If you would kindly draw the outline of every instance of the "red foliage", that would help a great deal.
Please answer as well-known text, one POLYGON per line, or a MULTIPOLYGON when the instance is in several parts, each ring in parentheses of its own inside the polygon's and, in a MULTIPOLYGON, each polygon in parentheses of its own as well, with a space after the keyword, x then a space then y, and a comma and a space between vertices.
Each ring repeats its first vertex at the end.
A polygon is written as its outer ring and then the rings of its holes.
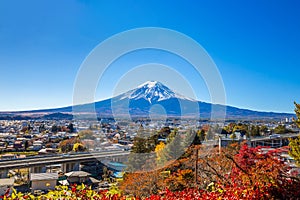
MULTIPOLYGON (((289 199, 300 199, 300 189, 299 191, 300 179, 289 174, 290 167, 277 157, 281 152, 281 150, 276 150, 263 153, 262 148, 251 148, 246 145, 242 145, 239 151, 228 151, 224 150, 221 154, 213 154, 216 156, 210 156, 209 162, 214 161, 219 165, 218 168, 210 164, 215 171, 219 169, 218 174, 222 171, 228 172, 226 176, 227 181, 223 181, 224 176, 215 176, 215 182, 210 184, 206 189, 199 189, 192 184, 194 180, 192 170, 187 168, 188 158, 185 158, 173 164, 172 168, 177 169, 172 171, 170 176, 165 179, 161 179, 160 172, 135 173, 125 176, 125 180, 120 186, 124 194, 136 196, 135 200, 141 199, 152 200, 217 200, 221 199, 234 200, 246 199, 250 200, 289 199), (175 187, 177 191, 173 190, 171 186, 175 187), (225 160, 230 161, 225 164, 225 160), (228 163, 232 166, 228 167, 228 163), (169 189, 161 189, 167 187, 169 189), (180 190, 177 188, 185 188, 180 190)), ((94 193, 93 199, 98 200, 109 200, 126 199, 126 196, 113 195, 109 195, 108 191, 100 191, 94 193)), ((90 189, 87 186, 80 190, 74 185, 70 187, 73 195, 74 193, 77 199, 87 200, 91 198, 88 194, 90 189)))
POLYGON ((220 184, 213 184, 209 189, 205 190, 190 188, 180 191, 172 192, 167 190, 159 195, 153 195, 147 198, 149 200, 164 200, 168 199, 173 200, 178 199, 182 200, 189 199, 252 199, 300 199, 300 192, 299 187, 300 183, 299 179, 288 174, 290 168, 279 159, 277 157, 281 152, 281 150, 270 151, 267 153, 262 153, 262 148, 250 148, 246 145, 242 145, 237 155, 224 152, 226 158, 232 162, 231 172, 228 175, 228 182, 220 184))

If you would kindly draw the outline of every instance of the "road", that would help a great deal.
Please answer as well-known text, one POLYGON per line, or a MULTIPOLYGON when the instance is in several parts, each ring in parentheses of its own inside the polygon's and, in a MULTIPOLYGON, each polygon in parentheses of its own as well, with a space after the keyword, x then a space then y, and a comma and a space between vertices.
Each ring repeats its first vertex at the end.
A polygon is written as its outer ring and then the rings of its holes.
POLYGON ((90 161, 98 159, 98 160, 107 159, 113 157, 117 157, 128 156, 130 152, 124 151, 105 151, 103 152, 82 153, 72 154, 65 154, 49 156, 35 156, 22 159, 6 160, 1 160, 0 163, 0 170, 6 170, 20 168, 26 168, 36 166, 59 164, 71 162, 83 162, 90 161))

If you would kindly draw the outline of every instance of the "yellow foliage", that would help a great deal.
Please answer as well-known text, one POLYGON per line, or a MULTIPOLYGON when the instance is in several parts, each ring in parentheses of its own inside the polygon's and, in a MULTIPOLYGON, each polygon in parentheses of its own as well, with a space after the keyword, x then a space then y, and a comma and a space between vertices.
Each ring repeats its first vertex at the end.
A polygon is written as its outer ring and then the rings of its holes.
POLYGON ((165 144, 162 142, 161 142, 156 146, 155 151, 156 152, 158 152, 164 149, 165 148, 165 144))
POLYGON ((162 159, 163 151, 166 145, 162 142, 160 142, 156 147, 155 149, 157 161, 160 162, 162 159))
POLYGON ((83 151, 84 149, 84 145, 80 143, 75 143, 73 146, 73 151, 78 152, 79 151, 83 151))

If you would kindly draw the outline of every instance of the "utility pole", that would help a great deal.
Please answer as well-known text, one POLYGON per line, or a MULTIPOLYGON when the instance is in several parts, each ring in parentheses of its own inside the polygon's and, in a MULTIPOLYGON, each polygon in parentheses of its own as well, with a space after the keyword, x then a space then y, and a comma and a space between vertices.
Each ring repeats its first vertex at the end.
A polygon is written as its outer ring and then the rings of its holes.
POLYGON ((220 135, 218 140, 219 144, 219 154, 221 154, 221 150, 222 140, 220 135))
POLYGON ((195 159, 195 185, 198 185, 198 153, 199 151, 197 147, 196 146, 195 159))

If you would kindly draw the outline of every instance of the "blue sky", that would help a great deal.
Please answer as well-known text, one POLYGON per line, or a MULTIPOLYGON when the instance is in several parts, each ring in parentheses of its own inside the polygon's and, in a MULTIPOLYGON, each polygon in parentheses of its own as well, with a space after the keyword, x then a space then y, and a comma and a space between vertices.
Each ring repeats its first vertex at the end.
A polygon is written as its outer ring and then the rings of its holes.
MULTIPOLYGON (((142 27, 162 27, 172 29, 183 33, 194 39, 205 48, 216 64, 223 78, 228 104, 239 107, 265 111, 293 112, 293 100, 300 102, 300 3, 296 1, 170 1, 148 1, 144 0, 136 1, 116 1, 68 0, 64 1, 56 0, 25 0, 2 0, 0 4, 0 88, 1 92, 0 105, 0 111, 37 109, 42 108, 58 107, 72 104, 73 86, 76 76, 81 64, 87 55, 102 41, 115 34, 130 29, 142 27)), ((138 64, 152 62, 167 63, 172 67, 172 58, 165 53, 154 51, 145 51, 124 59, 124 63, 116 62, 109 72, 106 77, 114 76, 115 81, 121 76, 118 65, 128 65, 134 60, 139 60, 138 64)), ((197 98, 204 101, 209 101, 209 95, 201 82, 198 86, 196 78, 187 65, 182 65, 188 79, 195 90, 197 98)), ((114 84, 108 82, 104 89, 99 89, 96 93, 96 99, 101 99, 109 97, 114 84)))

